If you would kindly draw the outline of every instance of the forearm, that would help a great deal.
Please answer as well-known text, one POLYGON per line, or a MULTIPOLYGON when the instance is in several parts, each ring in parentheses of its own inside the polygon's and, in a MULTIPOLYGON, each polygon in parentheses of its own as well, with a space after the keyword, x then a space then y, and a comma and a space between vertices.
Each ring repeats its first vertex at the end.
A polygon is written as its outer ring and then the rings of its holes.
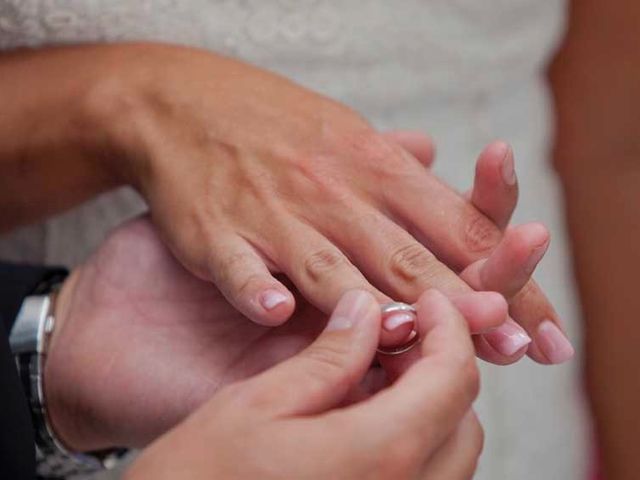
POLYGON ((135 75, 145 75, 135 66, 145 64, 139 60, 156 47, 152 45, 123 44, 119 45, 91 45, 33 50, 21 50, 0 54, 0 162, 0 231, 67 209, 97 194, 125 183, 135 183, 126 143, 127 132, 132 130, 127 109, 133 110, 126 92, 134 92, 135 75))
POLYGON ((56 49, 24 50, 1 54, 0 59, 0 102, 2 109, 0 120, 0 209, 0 231, 29 222, 72 206, 116 185, 115 177, 105 166, 104 156, 112 155, 89 114, 87 100, 109 61, 109 49, 87 46, 56 49))
POLYGON ((637 274, 640 269, 640 171, 606 175, 574 170, 572 179, 564 178, 566 202, 576 269, 585 321, 586 367, 588 392, 595 417, 598 439, 604 457, 607 477, 613 480, 633 478, 640 469, 640 458, 637 454, 637 434, 640 430, 640 377, 637 372, 640 361, 640 324, 637 319, 640 308, 637 274))
POLYGON ((586 366, 588 388, 608 480, 635 478, 640 468, 640 458, 637 454, 636 437, 640 427, 640 378, 636 371, 640 363, 640 324, 637 320, 640 304, 637 288, 637 273, 640 269, 640 95, 637 89, 640 79, 640 64, 635 53, 637 42, 640 7, 635 1, 621 0, 607 3, 594 0, 574 2, 568 38, 550 70, 557 108, 557 135, 555 147, 555 161, 564 187, 566 207, 585 322, 586 366))

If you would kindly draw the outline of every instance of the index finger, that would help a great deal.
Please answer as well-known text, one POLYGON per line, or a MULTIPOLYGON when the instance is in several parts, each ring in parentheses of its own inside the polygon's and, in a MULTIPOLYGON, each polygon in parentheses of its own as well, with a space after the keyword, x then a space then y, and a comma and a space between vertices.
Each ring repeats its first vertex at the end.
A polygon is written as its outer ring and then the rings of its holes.
POLYGON ((423 339, 421 347, 422 358, 409 368, 407 372, 390 387, 362 403, 346 409, 341 415, 351 415, 364 422, 363 428, 377 432, 374 437, 383 441, 391 441, 398 438, 409 439, 411 444, 426 454, 435 449, 451 434, 470 407, 478 392, 479 382, 474 350, 466 323, 461 315, 444 295, 434 289, 423 294, 417 304, 418 328, 423 339))

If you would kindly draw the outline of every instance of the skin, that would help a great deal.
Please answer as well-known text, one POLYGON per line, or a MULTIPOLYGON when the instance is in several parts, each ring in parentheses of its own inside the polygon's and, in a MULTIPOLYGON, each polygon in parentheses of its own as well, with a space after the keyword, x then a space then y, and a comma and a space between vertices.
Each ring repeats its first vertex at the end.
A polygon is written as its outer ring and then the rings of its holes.
MULTIPOLYGON (((450 295, 472 292, 474 286, 457 275, 478 260, 487 258, 502 239, 504 222, 494 218, 490 205, 475 205, 440 182, 414 155, 376 131, 365 120, 345 106, 300 87, 283 78, 211 52, 156 44, 132 44, 72 47, 5 54, 0 60, 0 100, 4 106, 0 126, 0 165, 3 175, 0 203, 4 212, 2 228, 7 229, 68 208, 118 185, 130 184, 144 196, 163 238, 175 256, 190 272, 214 284, 234 307, 256 323, 272 326, 284 323, 296 308, 293 294, 275 275, 284 274, 311 304, 328 315, 343 292, 357 287, 372 292, 381 302, 392 298, 413 303, 424 290, 435 286, 450 295)), ((510 315, 533 339, 526 352, 539 363, 560 363, 573 353, 558 325, 559 318, 535 282, 530 281, 510 298, 510 315)), ((545 235, 525 241, 524 255, 532 256, 549 242, 545 235)), ((487 352, 499 343, 485 337, 487 352)), ((510 354, 497 352, 503 363, 510 354)))
POLYGON ((636 479, 640 470, 640 457, 637 453, 637 435, 640 430, 640 377, 634 373, 639 364, 640 326, 637 321, 640 299, 637 289, 637 273, 640 268, 640 217, 637 207, 640 203, 640 89, 640 64, 636 47, 640 44, 640 4, 632 0, 599 1, 593 0, 572 1, 568 34, 549 72, 556 103, 557 131, 554 160, 564 188, 565 202, 585 323, 585 354, 587 386, 603 461, 604 477, 611 480, 636 479))
MULTIPOLYGON (((128 223, 114 231, 97 251, 65 281, 56 301, 55 312, 56 322, 46 362, 44 383, 50 418, 57 434, 69 448, 82 451, 118 446, 142 447, 179 422, 221 388, 232 382, 250 377, 290 357, 306 347, 316 338, 326 322, 326 315, 300 299, 293 320, 277 328, 260 326, 242 316, 208 283, 194 277, 179 264, 159 238, 156 227, 145 217, 128 223)), ((507 317, 507 303, 498 293, 474 292, 451 298, 452 302, 464 316, 472 333, 486 332, 503 324, 507 317)), ((420 358, 415 348, 410 355, 380 358, 391 378, 397 378, 420 358)), ((367 395, 366 385, 353 391, 354 400, 367 395)))
POLYGON ((473 474, 482 445, 482 430, 470 409, 478 390, 478 373, 466 323, 446 297, 435 291, 426 292, 418 302, 418 322, 425 339, 420 347, 422 357, 392 386, 358 403, 341 407, 344 398, 366 373, 375 353, 380 328, 379 307, 374 297, 363 291, 350 291, 339 303, 325 330, 311 346, 292 358, 258 376, 225 388, 185 421, 145 450, 126 475, 127 480, 147 478, 234 479, 274 478, 399 479, 467 479, 473 474))

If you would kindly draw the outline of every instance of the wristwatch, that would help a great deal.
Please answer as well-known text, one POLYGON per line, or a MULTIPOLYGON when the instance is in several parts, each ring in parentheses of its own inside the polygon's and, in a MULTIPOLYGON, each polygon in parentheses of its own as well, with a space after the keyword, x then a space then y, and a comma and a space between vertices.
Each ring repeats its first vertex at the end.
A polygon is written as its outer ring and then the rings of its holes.
POLYGON ((41 478, 64 478, 71 475, 93 473, 100 470, 112 468, 125 453, 127 449, 115 449, 86 453, 73 452, 66 448, 56 435, 47 417, 47 407, 43 386, 44 365, 46 360, 48 343, 55 326, 54 306, 57 292, 66 276, 66 272, 59 271, 49 276, 38 285, 33 293, 24 299, 10 333, 9 342, 30 408, 35 433, 37 474, 41 478))

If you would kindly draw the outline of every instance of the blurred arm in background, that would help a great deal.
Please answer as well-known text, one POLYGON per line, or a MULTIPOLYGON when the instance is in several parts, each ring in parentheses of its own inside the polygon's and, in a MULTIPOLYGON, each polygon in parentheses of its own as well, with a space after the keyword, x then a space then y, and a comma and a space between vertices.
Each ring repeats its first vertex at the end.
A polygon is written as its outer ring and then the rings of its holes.
POLYGON ((640 327, 640 291, 637 276, 640 265, 640 3, 635 0, 572 0, 568 34, 550 69, 550 77, 556 101, 557 125, 554 160, 562 181, 585 322, 587 383, 607 480, 639 478, 640 464, 638 437, 640 430, 640 327))

